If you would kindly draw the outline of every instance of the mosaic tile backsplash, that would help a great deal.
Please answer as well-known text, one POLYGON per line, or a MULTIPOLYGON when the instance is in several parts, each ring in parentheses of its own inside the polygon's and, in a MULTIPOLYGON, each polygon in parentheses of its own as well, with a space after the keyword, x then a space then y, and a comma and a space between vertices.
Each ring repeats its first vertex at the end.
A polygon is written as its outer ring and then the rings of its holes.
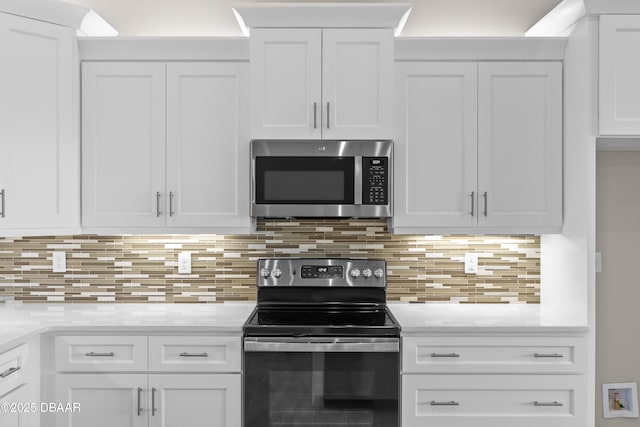
POLYGON ((132 302, 193 303, 255 300, 256 259, 266 257, 328 257, 383 258, 388 262, 388 300, 419 303, 430 302, 477 303, 540 303, 540 241, 538 236, 450 236, 396 235, 388 233, 386 220, 260 220, 255 234, 242 235, 97 236, 93 235, 61 236, 0 239, 0 299, 28 302, 132 302), (479 275, 464 274, 464 254, 468 252, 479 253, 479 275), (53 273, 51 268, 53 251, 65 251, 67 258, 67 273, 53 273), (192 275, 177 274, 178 253, 189 251, 192 257, 192 275))

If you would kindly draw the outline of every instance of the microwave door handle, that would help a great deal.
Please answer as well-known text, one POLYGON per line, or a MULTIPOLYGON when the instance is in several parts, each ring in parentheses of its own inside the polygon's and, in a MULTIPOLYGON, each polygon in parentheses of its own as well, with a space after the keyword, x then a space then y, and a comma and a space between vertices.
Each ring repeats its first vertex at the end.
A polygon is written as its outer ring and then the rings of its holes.
POLYGON ((355 156, 354 159, 355 162, 354 167, 354 205, 362 205, 362 191, 363 181, 362 160, 362 156, 355 156))

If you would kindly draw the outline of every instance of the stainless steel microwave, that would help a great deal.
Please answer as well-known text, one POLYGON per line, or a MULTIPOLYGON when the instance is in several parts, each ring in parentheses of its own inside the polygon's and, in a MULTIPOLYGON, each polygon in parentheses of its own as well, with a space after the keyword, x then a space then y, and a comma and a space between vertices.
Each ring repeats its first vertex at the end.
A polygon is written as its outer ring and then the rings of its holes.
POLYGON ((393 142, 388 140, 252 140, 251 147, 251 215, 255 217, 340 217, 383 218, 392 216, 393 142))

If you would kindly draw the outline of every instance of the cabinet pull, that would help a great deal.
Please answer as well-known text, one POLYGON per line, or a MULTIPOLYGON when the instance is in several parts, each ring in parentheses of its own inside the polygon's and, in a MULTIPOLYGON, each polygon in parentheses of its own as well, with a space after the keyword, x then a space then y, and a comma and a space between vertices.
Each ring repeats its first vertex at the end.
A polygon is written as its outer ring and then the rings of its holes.
POLYGON ((537 358, 562 358, 565 356, 564 355, 557 353, 534 353, 534 357, 537 358))
POLYGON ((208 357, 208 353, 190 353, 184 352, 179 354, 180 357, 208 357))
POLYGON ((486 190, 483 194, 484 204, 484 209, 483 214, 486 218, 487 214, 487 208, 488 210, 487 201, 487 193, 486 190))
POLYGON ((460 404, 459 402, 453 401, 431 401, 430 404, 432 406, 459 406, 460 404))
POLYGON ((474 217, 475 213, 474 207, 475 203, 475 193, 473 190, 470 195, 471 199, 471 216, 474 217))
POLYGON ((90 353, 86 353, 85 356, 90 357, 114 357, 116 353, 112 352, 104 353, 88 352, 90 353))
POLYGON ((430 357, 431 356, 433 358, 459 358, 460 356, 459 354, 455 353, 431 353, 430 357))
POLYGON ((15 367, 13 367, 8 369, 0 374, 0 378, 4 379, 5 378, 14 373, 19 371, 22 368, 19 366, 15 367))
POLYGON ((160 217, 161 213, 160 206, 160 202, 161 194, 160 192, 156 192, 156 216, 159 217, 160 217))
POLYGON ((330 104, 331 103, 327 102, 327 129, 330 129, 330 104))
POLYGON ((141 406, 141 398, 142 388, 139 387, 137 390, 137 416, 140 416, 141 414, 142 409, 141 406))
POLYGON ((0 209, 0 215, 3 219, 5 216, 5 191, 3 188, 0 192, 1 204, 0 209))
POLYGON ((156 409, 155 404, 155 398, 156 388, 152 388, 152 400, 151 404, 152 408, 152 416, 155 416, 156 409))
POLYGON ((563 403, 555 401, 551 402, 542 402, 534 401, 533 404, 534 406, 539 407, 560 407, 564 406, 563 403))
POLYGON ((313 105, 313 113, 314 129, 318 128, 317 127, 317 102, 314 102, 313 105))
POLYGON ((170 191, 169 194, 169 216, 172 217, 173 217, 174 214, 173 209, 173 203, 174 193, 170 191))

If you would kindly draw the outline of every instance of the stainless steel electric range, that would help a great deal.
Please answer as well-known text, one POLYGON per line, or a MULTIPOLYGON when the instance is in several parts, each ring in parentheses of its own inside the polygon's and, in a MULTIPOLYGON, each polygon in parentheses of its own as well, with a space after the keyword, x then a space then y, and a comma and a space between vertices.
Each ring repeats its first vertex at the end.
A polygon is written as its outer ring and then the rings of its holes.
POLYGON ((399 326, 386 306, 386 261, 370 259, 288 259, 259 259, 257 270, 257 307, 244 325, 244 427, 273 427, 277 426, 320 427, 354 425, 376 427, 398 427, 399 363, 399 326))

